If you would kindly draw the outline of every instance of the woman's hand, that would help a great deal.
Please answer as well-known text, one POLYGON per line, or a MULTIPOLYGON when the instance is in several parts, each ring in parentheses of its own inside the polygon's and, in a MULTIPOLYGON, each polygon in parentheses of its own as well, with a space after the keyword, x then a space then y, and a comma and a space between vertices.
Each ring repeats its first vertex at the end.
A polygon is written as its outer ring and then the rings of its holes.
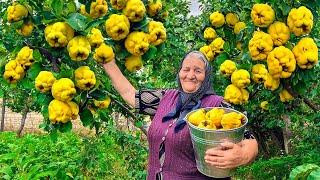
POLYGON ((136 90, 133 86, 123 74, 117 65, 114 59, 109 62, 104 64, 103 65, 106 73, 107 73, 111 80, 114 87, 119 93, 124 100, 133 108, 135 107, 135 94, 136 90))
POLYGON ((257 156, 258 150, 258 145, 256 140, 254 139, 246 139, 237 144, 230 142, 224 141, 226 142, 221 143, 219 147, 209 149, 206 151, 205 160, 207 163, 218 168, 227 169, 235 168, 236 167, 250 163, 257 156))
POLYGON ((113 65, 117 64, 115 62, 115 61, 114 57, 111 61, 101 64, 104 66, 113 65))
POLYGON ((206 151, 205 160, 207 163, 218 168, 227 169, 229 169, 237 167, 244 164, 246 160, 245 155, 242 149, 240 144, 235 144, 231 142, 222 142, 219 147, 209 149, 206 151))

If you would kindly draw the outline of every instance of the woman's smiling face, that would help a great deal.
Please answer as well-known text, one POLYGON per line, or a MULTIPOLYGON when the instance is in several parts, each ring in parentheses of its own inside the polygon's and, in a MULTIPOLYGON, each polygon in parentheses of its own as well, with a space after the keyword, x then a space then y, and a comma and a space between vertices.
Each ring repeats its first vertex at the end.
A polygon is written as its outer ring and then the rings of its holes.
POLYGON ((181 85, 182 88, 184 92, 189 93, 193 93, 197 91, 200 87, 205 78, 205 63, 199 58, 197 54, 189 54, 183 61, 181 70, 179 72, 179 77, 181 85))

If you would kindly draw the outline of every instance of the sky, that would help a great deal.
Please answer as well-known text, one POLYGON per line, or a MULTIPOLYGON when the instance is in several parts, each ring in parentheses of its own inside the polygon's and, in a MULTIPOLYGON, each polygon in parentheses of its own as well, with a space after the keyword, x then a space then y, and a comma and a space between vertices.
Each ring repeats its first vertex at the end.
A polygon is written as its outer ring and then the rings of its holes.
POLYGON ((190 13, 189 15, 191 16, 191 15, 195 16, 200 15, 200 11, 199 4, 197 0, 189 0, 191 3, 190 7, 189 7, 191 12, 190 13))

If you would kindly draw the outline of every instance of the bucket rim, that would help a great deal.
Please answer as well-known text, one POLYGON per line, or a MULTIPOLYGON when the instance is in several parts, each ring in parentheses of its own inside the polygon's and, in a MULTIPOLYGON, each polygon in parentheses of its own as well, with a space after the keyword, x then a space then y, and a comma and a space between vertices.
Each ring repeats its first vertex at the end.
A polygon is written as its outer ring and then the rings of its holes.
POLYGON ((187 113, 185 117, 184 118, 185 121, 187 122, 188 126, 192 128, 200 131, 211 132, 229 132, 238 131, 238 130, 243 128, 247 125, 248 121, 248 120, 247 116, 243 113, 234 109, 230 108, 222 107, 204 107, 206 108, 202 108, 196 109, 187 113), (191 123, 187 120, 188 116, 194 112, 201 109, 205 109, 207 111, 209 109, 214 109, 212 108, 224 109, 228 110, 242 114, 245 118, 245 123, 240 126, 241 127, 225 130, 221 129, 215 130, 199 128, 191 123))

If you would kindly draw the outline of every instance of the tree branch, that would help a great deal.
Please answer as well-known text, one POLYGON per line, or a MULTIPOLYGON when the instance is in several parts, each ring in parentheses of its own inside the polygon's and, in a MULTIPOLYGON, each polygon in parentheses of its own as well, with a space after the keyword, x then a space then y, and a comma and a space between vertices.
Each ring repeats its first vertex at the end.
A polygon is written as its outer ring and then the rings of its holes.
POLYGON ((313 111, 318 112, 320 111, 320 108, 318 106, 308 99, 304 97, 302 97, 302 98, 305 104, 306 103, 312 110, 313 108, 313 111))
POLYGON ((5 93, 2 99, 2 110, 1 115, 2 113, 1 120, 0 132, 3 132, 4 131, 4 127, 5 121, 4 122, 5 118, 5 111, 6 105, 5 107, 6 100, 6 96, 5 93))
POLYGON ((20 137, 21 137, 21 134, 23 130, 25 125, 25 121, 28 113, 29 111, 29 109, 27 105, 25 105, 25 107, 22 113, 21 123, 19 128, 17 132, 17 136, 20 137))
POLYGON ((82 112, 87 105, 87 104, 89 100, 89 99, 93 99, 89 96, 88 92, 86 98, 84 102, 79 109, 79 112, 82 112))
POLYGON ((29 46, 33 49, 38 49, 42 55, 50 61, 51 61, 54 73, 55 72, 59 72, 60 70, 60 69, 57 63, 57 58, 52 55, 48 50, 42 47, 37 47, 30 44, 29 44, 25 41, 24 43, 28 46, 29 46))
MULTIPOLYGON (((131 121, 134 125, 135 123, 137 119, 137 118, 130 110, 130 109, 114 98, 113 97, 113 101, 128 113, 128 115, 132 117, 134 119, 128 118, 130 122, 131 121)), ((147 131, 142 127, 137 127, 146 135, 147 135, 147 131)))
POLYGON ((292 89, 291 85, 288 84, 288 82, 285 82, 284 85, 285 89, 295 98, 297 98, 302 99, 304 103, 308 105, 314 112, 319 112, 320 110, 320 108, 315 104, 307 98, 305 97, 304 97, 296 92, 292 89))
POLYGON ((24 107, 24 109, 22 111, 22 115, 20 127, 17 132, 17 136, 20 137, 21 137, 21 134, 25 125, 25 122, 27 115, 30 111, 30 107, 32 102, 31 103, 32 99, 31 97, 30 94, 26 100, 24 107))
MULTIPOLYGON (((130 122, 132 122, 134 125, 137 120, 137 118, 134 114, 134 113, 131 112, 129 108, 122 103, 117 100, 112 93, 111 93, 107 91, 106 91, 108 95, 108 96, 112 97, 112 100, 118 105, 127 113, 129 113, 127 114, 133 118, 134 119, 128 118, 130 122)), ((138 127, 146 136, 147 134, 146 128, 145 130, 143 127, 142 127, 138 127)))
POLYGON ((255 91, 249 94, 249 98, 252 99, 257 95, 260 90, 258 87, 253 89, 255 89, 255 91))

